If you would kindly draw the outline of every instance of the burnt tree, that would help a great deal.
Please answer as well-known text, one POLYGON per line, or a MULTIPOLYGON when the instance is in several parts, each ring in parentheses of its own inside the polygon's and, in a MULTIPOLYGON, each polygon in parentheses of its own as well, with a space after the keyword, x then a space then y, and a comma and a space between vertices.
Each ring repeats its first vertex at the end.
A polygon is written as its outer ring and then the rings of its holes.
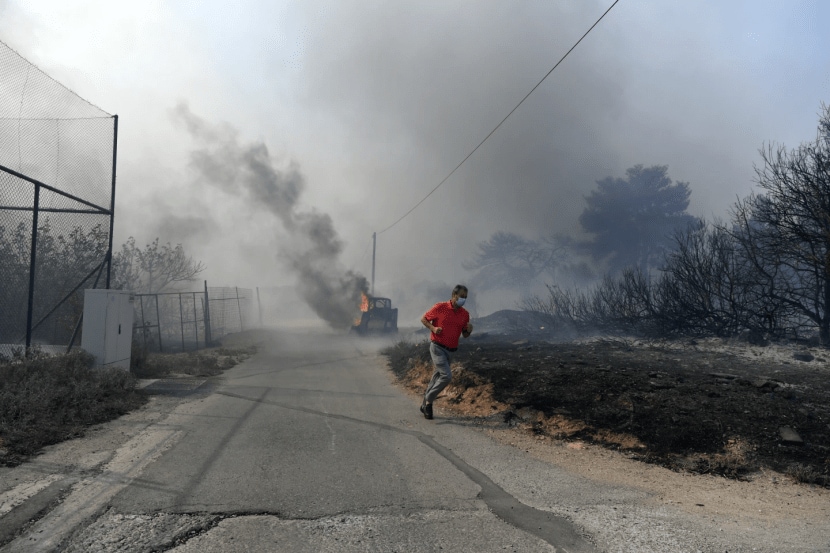
POLYGON ((753 195, 736 205, 734 235, 752 266, 769 302, 773 305, 779 305, 804 321, 802 328, 817 327, 822 345, 830 345, 830 218, 830 108, 823 105, 817 139, 790 150, 782 146, 768 146, 761 150, 763 164, 756 168, 758 183, 763 190, 763 194, 753 195))

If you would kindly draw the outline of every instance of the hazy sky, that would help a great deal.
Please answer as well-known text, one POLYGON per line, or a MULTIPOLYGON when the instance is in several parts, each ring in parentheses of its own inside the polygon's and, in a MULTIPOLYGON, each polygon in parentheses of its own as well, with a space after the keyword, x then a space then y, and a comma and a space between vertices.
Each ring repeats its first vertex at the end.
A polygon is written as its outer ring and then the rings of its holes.
MULTIPOLYGON (((207 265, 206 278, 217 285, 270 286, 292 281, 276 253, 291 237, 271 211, 242 190, 210 184, 191 162, 199 147, 176 112, 183 106, 200 119, 232 134, 241 147, 266 147, 276 171, 298 171, 303 184, 297 210, 329 214, 343 244, 341 266, 370 274, 372 232, 387 228, 447 175, 541 78, 612 1, 403 1, 303 2, 174 0, 145 2, 0 0, 0 39, 78 94, 119 118, 116 243, 132 235, 142 242, 160 235, 162 241, 180 242, 207 265)), ((499 229, 532 237, 553 232, 575 232, 585 195, 605 176, 620 176, 634 164, 668 165, 671 178, 691 183, 691 213, 702 217, 724 216, 735 198, 751 192, 758 149, 769 140, 791 145, 814 138, 820 102, 830 102, 830 38, 820 21, 830 21, 830 3, 822 1, 702 0, 694 2, 623 0, 486 144, 437 192, 401 223, 378 236, 377 290, 402 296, 430 283, 453 283, 466 277, 460 263, 473 255, 477 243, 499 229)))

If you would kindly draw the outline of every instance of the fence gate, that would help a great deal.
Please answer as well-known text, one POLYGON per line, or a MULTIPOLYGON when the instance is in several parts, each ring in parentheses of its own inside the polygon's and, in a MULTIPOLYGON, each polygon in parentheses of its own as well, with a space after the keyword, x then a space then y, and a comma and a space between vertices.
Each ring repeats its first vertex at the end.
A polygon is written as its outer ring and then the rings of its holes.
POLYGON ((207 287, 206 282, 204 291, 143 294, 135 294, 135 312, 134 339, 149 351, 176 352, 194 350, 209 346, 226 335, 260 326, 253 305, 254 294, 251 289, 232 287, 207 287))
POLYGON ((206 323, 204 303, 204 292, 175 292, 171 293, 136 294, 135 311, 134 340, 138 340, 147 351, 173 352, 194 350, 209 346, 211 342, 209 327, 206 323))

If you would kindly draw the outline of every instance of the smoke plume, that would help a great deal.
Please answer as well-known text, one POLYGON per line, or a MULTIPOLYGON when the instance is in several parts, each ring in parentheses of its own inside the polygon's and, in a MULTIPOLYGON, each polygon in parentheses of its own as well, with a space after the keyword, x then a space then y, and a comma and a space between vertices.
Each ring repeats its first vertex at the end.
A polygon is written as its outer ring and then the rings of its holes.
POLYGON ((190 153, 190 165, 205 182, 227 193, 241 198, 253 208, 266 210, 277 218, 287 233, 287 239, 282 241, 277 255, 298 277, 299 293, 316 314, 334 328, 346 328, 352 323, 362 294, 368 291, 368 280, 361 275, 344 269, 339 260, 343 247, 330 216, 313 209, 304 212, 297 207, 305 185, 304 179, 295 161, 280 169, 263 142, 242 143, 235 129, 228 125, 212 125, 192 113, 186 104, 181 103, 174 110, 175 118, 184 123, 191 136, 199 146, 190 153))

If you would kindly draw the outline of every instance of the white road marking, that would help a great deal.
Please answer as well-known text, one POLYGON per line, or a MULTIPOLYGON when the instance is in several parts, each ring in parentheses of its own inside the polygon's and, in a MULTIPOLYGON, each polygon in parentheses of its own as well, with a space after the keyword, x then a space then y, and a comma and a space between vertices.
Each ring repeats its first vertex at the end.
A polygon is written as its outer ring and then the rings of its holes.
POLYGON ((32 482, 26 482, 18 485, 0 495, 0 518, 8 513, 56 481, 61 479, 64 475, 53 474, 39 480, 32 482))
POLYGON ((129 485, 147 466, 178 441, 185 433, 180 430, 151 428, 136 436, 117 450, 113 458, 97 477, 79 482, 68 497, 57 507, 34 525, 25 533, 7 545, 5 549, 8 553, 26 552, 30 553, 52 551, 81 523, 92 517, 100 510, 120 491, 129 485))

